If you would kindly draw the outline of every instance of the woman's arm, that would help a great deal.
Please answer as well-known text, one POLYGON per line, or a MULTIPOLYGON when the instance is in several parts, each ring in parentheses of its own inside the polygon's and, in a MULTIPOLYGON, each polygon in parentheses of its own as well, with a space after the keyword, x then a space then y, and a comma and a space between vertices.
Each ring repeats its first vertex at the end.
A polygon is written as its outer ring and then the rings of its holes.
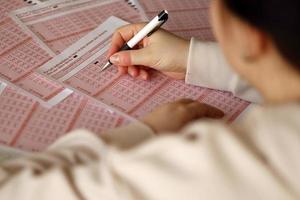
POLYGON ((260 156, 253 150, 239 140, 231 129, 219 123, 203 122, 192 125, 181 133, 160 137, 126 150, 120 150, 106 144, 98 137, 86 131, 77 131, 68 135, 60 140, 44 153, 31 155, 0 166, 0 199, 19 200, 46 200, 50 199, 79 200, 85 199, 90 200, 106 199, 119 200, 147 199, 164 200, 168 199, 177 200, 187 199, 191 200, 206 199, 239 199, 245 197, 252 199, 297 199, 289 189, 281 181, 260 156))
POLYGON ((128 74, 136 78, 147 80, 149 76, 148 70, 141 66, 147 66, 162 72, 172 78, 183 79, 186 75, 186 82, 190 84, 216 89, 228 91, 241 98, 254 102, 260 102, 260 95, 236 74, 231 69, 225 60, 223 54, 216 43, 210 42, 200 42, 193 38, 189 41, 179 37, 167 31, 161 29, 149 37, 146 37, 139 45, 140 48, 128 51, 117 52, 120 47, 140 30, 144 27, 144 24, 131 24, 120 28, 115 32, 112 40, 112 44, 108 54, 110 61, 116 65, 121 73, 128 74))
POLYGON ((190 47, 188 61, 186 77, 186 83, 194 85, 232 92, 236 96, 249 101, 254 102, 261 102, 261 98, 257 91, 253 88, 245 81, 240 78, 237 73, 233 71, 225 59, 223 54, 217 43, 213 42, 205 42, 199 41, 194 38, 192 38, 190 43, 190 47))
MULTIPOLYGON (((159 131, 166 130, 176 130, 183 126, 188 122, 200 117, 222 117, 223 113, 215 108, 189 100, 184 100, 164 106, 162 106, 159 110, 142 120, 148 125, 139 122, 123 127, 108 131, 100 137, 85 130, 79 130, 69 134, 60 139, 43 153, 29 155, 19 159, 8 161, 0 166, 0 199, 28 199, 32 200, 37 199, 41 200, 46 199, 108 199, 130 199, 131 194, 130 183, 126 183, 126 177, 118 177, 119 169, 125 168, 135 161, 130 158, 130 156, 136 156, 136 150, 137 146, 141 146, 154 136, 154 130, 159 131)), ((145 161, 152 165, 152 160, 145 157, 145 161)), ((132 180, 137 180, 140 178, 134 175, 132 180)), ((154 160, 154 165, 160 165, 154 160)))

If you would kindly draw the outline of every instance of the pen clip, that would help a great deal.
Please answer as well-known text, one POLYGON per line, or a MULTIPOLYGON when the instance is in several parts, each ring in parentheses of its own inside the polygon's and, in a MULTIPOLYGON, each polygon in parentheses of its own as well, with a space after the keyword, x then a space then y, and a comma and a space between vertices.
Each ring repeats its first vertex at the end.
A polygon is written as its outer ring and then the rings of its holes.
POLYGON ((166 10, 164 10, 160 12, 158 16, 158 20, 162 22, 158 25, 160 26, 158 26, 149 33, 148 32, 147 37, 151 36, 151 35, 159 29, 160 29, 163 24, 168 20, 168 11, 166 10))

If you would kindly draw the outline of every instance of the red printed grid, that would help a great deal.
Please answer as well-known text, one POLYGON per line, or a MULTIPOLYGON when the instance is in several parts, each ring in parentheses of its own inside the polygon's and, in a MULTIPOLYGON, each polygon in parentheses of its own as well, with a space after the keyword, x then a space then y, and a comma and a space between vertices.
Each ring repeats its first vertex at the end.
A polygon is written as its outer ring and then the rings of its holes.
POLYGON ((106 0, 90 0, 80 1, 76 0, 76 2, 74 1, 63 1, 49 5, 45 7, 38 8, 33 11, 25 12, 17 14, 18 18, 22 18, 23 22, 28 22, 33 21, 52 16, 61 14, 62 13, 68 12, 71 10, 79 10, 83 8, 92 7, 98 7, 104 4, 110 3, 110 5, 114 5, 117 3, 125 4, 123 0, 113 0, 105 2, 104 1, 106 0))
POLYGON ((76 42, 88 33, 89 32, 83 32, 81 33, 64 38, 63 38, 59 40, 55 40, 51 42, 48 42, 48 44, 49 48, 53 50, 55 54, 59 54, 64 50, 71 45, 76 42))
POLYGON ((78 90, 86 94, 91 96, 95 96, 96 95, 102 91, 107 87, 115 80, 120 76, 118 73, 117 69, 113 67, 108 69, 103 72, 101 72, 101 68, 106 60, 104 57, 104 53, 102 56, 86 67, 74 76, 63 82, 78 90), (100 60, 101 62, 97 61, 100 60))
POLYGON ((42 36, 42 38, 46 39, 47 42, 49 42, 61 39, 70 36, 84 32, 92 30, 97 24, 91 20, 86 19, 88 18, 83 18, 83 12, 81 13, 76 13, 59 17, 60 18, 55 18, 44 22, 40 22, 29 27, 34 29, 33 30, 42 36))
POLYGON ((188 39, 192 37, 188 37, 188 36, 197 37, 197 36, 202 39, 206 40, 210 40, 215 37, 213 37, 213 36, 208 18, 208 10, 206 9, 200 9, 202 10, 188 11, 190 12, 181 11, 172 13, 171 11, 170 15, 172 16, 168 22, 165 26, 166 29, 188 39), (189 33, 189 35, 186 35, 186 33, 189 33), (191 35, 192 33, 196 35, 191 35))
POLYGON ((0 100, 0 111, 1 109, 0 116, 0 143, 9 144, 14 138, 22 129, 27 122, 28 118, 35 106, 35 102, 28 97, 15 92, 16 91, 8 88, 8 87, 1 93, 0 100))
POLYGON ((14 82, 25 76, 29 73, 30 73, 36 68, 40 66, 51 58, 48 54, 41 50, 38 46, 34 41, 30 39, 25 42, 21 44, 10 52, 9 54, 5 54, 4 56, 0 57, 0 73, 2 77, 12 82, 14 82))
POLYGON ((75 129, 78 128, 85 128, 93 132, 98 134, 103 132, 105 130, 109 129, 113 127, 116 127, 120 125, 125 122, 124 118, 117 114, 113 112, 103 108, 103 107, 98 105, 98 104, 93 102, 89 102, 86 106, 85 108, 76 122, 73 128, 75 129))
POLYGON ((74 42, 82 36, 95 28, 100 24, 104 22, 107 18, 113 15, 114 16, 121 18, 130 22, 138 22, 142 20, 138 12, 129 6, 125 3, 121 1, 114 3, 95 7, 87 9, 56 18, 30 25, 29 28, 35 33, 55 52, 60 52, 69 45, 70 45, 70 41, 74 42), (63 42, 59 44, 60 40, 63 42))
POLYGON ((1 0, 0 3, 0 24, 1 22, 1 21, 5 19, 5 18, 10 11, 20 8, 24 6, 28 6, 28 4, 27 4, 22 0, 1 0))
POLYGON ((0 143, 26 150, 37 151, 44 149, 60 137, 72 130, 80 128, 85 128, 96 133, 100 133, 106 130, 129 122, 119 115, 106 109, 94 102, 88 100, 80 95, 74 94, 59 104, 50 109, 47 109, 39 105, 34 101, 27 97, 10 88, 6 88, 0 96, 0 106, 1 110, 0 115, 0 143))
POLYGON ((226 114, 225 118, 230 122, 234 121, 249 105, 250 103, 235 97, 230 93, 218 91, 216 91, 210 90, 212 91, 201 100, 204 103, 211 105, 220 109, 226 114))
POLYGON ((185 31, 179 30, 173 31, 176 35, 180 36, 186 39, 190 39, 190 38, 194 37, 200 40, 205 41, 214 41, 215 39, 214 35, 212 33, 211 28, 205 29, 205 28, 200 31, 198 30, 193 30, 185 31))
POLYGON ((146 81, 138 80, 128 76, 124 76, 120 79, 111 85, 112 86, 95 98, 102 101, 108 105, 118 108, 122 111, 127 113, 131 112, 137 108, 143 101, 156 92, 167 82, 168 78, 160 73, 154 73, 151 77, 151 81, 146 81))
POLYGON ((146 0, 139 0, 139 1, 144 9, 148 13, 152 12, 155 13, 160 9, 162 10, 165 9, 169 11, 188 10, 190 10, 202 8, 208 8, 210 3, 210 0, 150 0, 152 1, 146 0))
MULTIPOLYGON (((77 56, 78 52, 76 52, 69 56, 67 60, 65 61, 69 64, 61 63, 54 68, 43 73, 49 75, 53 78, 56 79, 60 79, 73 70, 92 56, 100 51, 108 45, 110 44, 110 35, 105 41, 105 39, 101 42, 97 44, 90 50, 83 55, 79 57, 77 56), (59 70, 62 66, 63 64, 63 70, 59 70)), ((89 67, 93 67, 94 65, 98 65, 100 68, 99 64, 104 64, 105 61, 107 61, 106 56, 105 58, 106 53, 105 53, 100 56, 94 61, 92 63, 89 67)), ((101 36, 104 32, 100 34, 98 35, 101 36)), ((96 68, 95 71, 99 72, 96 68)))
POLYGON ((5 46, 9 47, 9 50, 6 50, 4 54, 0 55, 0 76, 1 78, 10 82, 14 85, 20 87, 28 92, 34 96, 42 99, 45 101, 50 99, 56 95, 64 89, 61 86, 47 79, 32 71, 52 58, 42 49, 27 35, 21 31, 17 24, 10 20, 6 20, 5 23, 0 25, 1 30, 4 29, 12 33, 5 36, 0 35, 0 38, 5 37, 1 41, 5 46), (13 39, 14 41, 12 44, 9 39, 7 40, 6 36, 13 39))
POLYGON ((14 146, 21 149, 25 149, 33 151, 39 150, 50 145, 57 139, 69 131, 70 131, 70 125, 72 125, 73 120, 75 120, 81 109, 83 109, 84 103, 82 105, 83 99, 77 95, 73 95, 61 103, 49 110, 40 106, 36 110, 31 117, 19 138, 15 142, 14 146))
POLYGON ((63 90, 64 88, 55 82, 47 80, 44 77, 37 73, 32 73, 28 76, 27 76, 23 79, 21 79, 17 82, 15 84, 25 90, 32 94, 34 96, 42 99, 45 101, 49 100, 63 90))
POLYGON ((146 13, 149 19, 155 16, 157 12, 164 9, 168 10, 170 16, 168 21, 165 26, 166 29, 175 33, 178 35, 188 39, 192 37, 196 37, 203 40, 215 40, 211 30, 209 21, 208 16, 209 18, 209 8, 210 0, 152 0, 154 1, 141 0, 140 2, 146 13))
POLYGON ((6 20, 1 24, 0 25, 0 55, 2 55, 15 47, 24 41, 29 39, 29 35, 25 34, 20 28, 19 26, 12 22, 12 20, 8 18, 6 18, 6 20))
POLYGON ((143 116, 152 111, 156 107, 165 103, 173 102, 180 99, 185 98, 196 100, 197 100, 202 96, 207 94, 208 90, 203 88, 198 87, 184 84, 184 81, 177 81, 171 80, 165 85, 156 93, 147 100, 144 103, 141 107, 134 112, 132 113, 134 117, 139 118, 143 116))
POLYGON ((174 31, 183 30, 187 31, 192 30, 200 30, 210 28, 210 24, 208 18, 209 12, 208 14, 208 9, 200 9, 198 10, 193 10, 188 12, 182 11, 181 11, 170 13, 170 17, 168 21, 165 26, 168 30, 174 31))

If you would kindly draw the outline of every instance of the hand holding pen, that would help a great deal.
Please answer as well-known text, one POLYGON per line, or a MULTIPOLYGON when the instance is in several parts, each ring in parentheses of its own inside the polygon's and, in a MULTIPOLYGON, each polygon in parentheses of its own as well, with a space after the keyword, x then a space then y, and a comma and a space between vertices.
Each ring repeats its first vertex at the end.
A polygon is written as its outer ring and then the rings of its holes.
MULTIPOLYGON (((185 75, 189 46, 189 41, 188 41, 166 31, 161 29, 157 30, 164 22, 159 24, 154 28, 154 26, 150 32, 148 28, 148 34, 143 33, 144 37, 139 37, 139 41, 135 39, 135 42, 129 42, 136 36, 148 25, 144 24, 133 24, 122 27, 116 31, 112 39, 112 44, 108 54, 109 61, 113 64, 118 67, 119 72, 123 74, 128 74, 133 77, 144 80, 148 79, 150 75, 148 69, 152 68, 163 72, 172 77, 172 78, 183 79, 185 75), (124 50, 120 51, 120 48, 127 49, 126 44, 130 47, 130 50, 124 50)), ((112 65, 107 63, 106 68, 112 65)), ((168 13, 164 10, 160 15, 163 13, 168 13)), ((156 16, 156 22, 158 21, 156 16)))

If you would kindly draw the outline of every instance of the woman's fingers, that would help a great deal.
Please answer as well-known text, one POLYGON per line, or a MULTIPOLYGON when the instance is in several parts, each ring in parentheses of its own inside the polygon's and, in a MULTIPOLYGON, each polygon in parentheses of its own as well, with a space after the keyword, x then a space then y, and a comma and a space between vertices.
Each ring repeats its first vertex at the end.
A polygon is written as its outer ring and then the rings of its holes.
POLYGON ((108 52, 108 54, 107 58, 109 58, 115 53, 128 41, 140 30, 145 26, 145 23, 141 23, 139 24, 132 24, 124 26, 116 30, 112 38, 111 46, 108 52))
POLYGON ((190 104, 196 102, 194 100, 190 99, 181 99, 177 101, 174 103, 186 104, 190 104))
POLYGON ((146 24, 133 24, 131 25, 124 26, 115 31, 114 35, 113 35, 111 47, 108 52, 108 58, 112 64, 119 67, 123 67, 126 69, 119 68, 120 73, 125 74, 129 73, 133 77, 145 80, 149 79, 150 72, 151 72, 150 68, 160 71, 172 78, 179 79, 184 79, 186 72, 186 66, 189 47, 189 43, 190 42, 161 29, 157 31, 150 37, 145 38, 131 50, 123 51, 119 51, 119 49, 143 28, 146 24), (147 69, 128 67, 129 66, 147 66, 147 69))
POLYGON ((123 67, 119 66, 118 68, 118 72, 121 76, 122 75, 128 74, 128 67, 123 67))
POLYGON ((135 66, 139 65, 148 66, 152 66, 156 59, 155 58, 156 55, 153 55, 153 49, 150 47, 145 47, 145 48, 134 50, 130 50, 118 52, 114 54, 109 58, 110 62, 117 66, 130 66, 134 65, 135 66))
POLYGON ((224 117, 224 112, 216 108, 209 105, 194 101, 194 102, 189 104, 188 107, 189 110, 194 117, 195 118, 201 118, 205 117, 210 118, 216 118, 218 119, 224 117))
POLYGON ((142 121, 150 127, 156 132, 174 131, 178 131, 189 123, 202 118, 209 118, 218 119, 223 117, 224 115, 222 111, 218 109, 208 105, 189 99, 183 99, 178 101, 160 106, 153 111, 145 117, 142 121))
POLYGON ((122 36, 120 32, 116 31, 113 35, 110 49, 108 50, 107 59, 109 59, 114 53, 118 52, 118 51, 126 41, 122 36))
POLYGON ((140 69, 140 73, 138 78, 142 80, 149 80, 150 77, 149 72, 143 69, 140 69))
POLYGON ((140 71, 137 67, 133 66, 129 66, 128 69, 128 73, 131 77, 136 78, 139 76, 140 71))
POLYGON ((142 67, 136 66, 123 67, 119 66, 118 68, 118 72, 120 75, 124 75, 127 74, 135 78, 137 78, 141 80, 149 80, 150 75, 148 71, 142 67))

